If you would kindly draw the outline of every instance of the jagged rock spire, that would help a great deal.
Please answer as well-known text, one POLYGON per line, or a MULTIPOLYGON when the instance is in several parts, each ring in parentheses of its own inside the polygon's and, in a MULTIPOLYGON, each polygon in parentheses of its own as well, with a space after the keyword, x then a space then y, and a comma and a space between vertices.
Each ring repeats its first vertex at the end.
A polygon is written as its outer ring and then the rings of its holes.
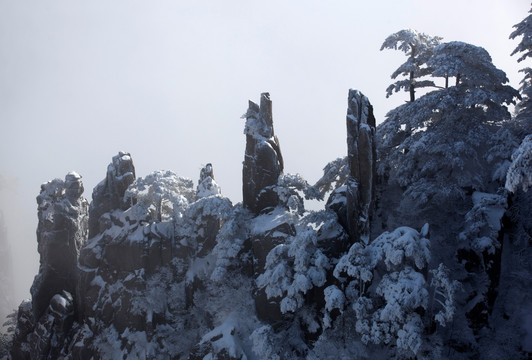
POLYGON ((41 185, 41 192, 37 198, 39 219, 37 231, 38 251, 40 255, 40 268, 31 288, 33 313, 36 321, 40 318, 48 306, 53 296, 64 291, 74 294, 76 289, 78 279, 77 274, 77 266, 80 250, 88 236, 88 201, 81 196, 83 192, 83 185, 79 174, 72 172, 66 175, 65 180, 55 179, 41 185))
POLYGON ((126 209, 131 204, 124 204, 124 194, 127 189, 135 180, 135 170, 132 159, 130 154, 125 152, 120 151, 117 155, 112 158, 112 162, 108 165, 106 178, 102 181, 94 188, 92 196, 93 201, 91 202, 89 210, 89 237, 91 238, 103 231, 100 228, 100 217, 104 214, 112 211, 116 209, 126 209))
POLYGON ((370 233, 370 221, 372 216, 374 204, 376 172, 375 119, 373 113, 373 108, 367 97, 357 90, 350 89, 348 97, 348 107, 346 120, 347 130, 348 162, 350 171, 347 183, 347 228, 352 243, 360 239, 368 244, 370 233))
POLYGON ((279 142, 277 138, 274 134, 272 114, 272 103, 268 93, 261 93, 260 106, 249 100, 249 106, 245 115, 246 121, 244 132, 246 135, 246 144, 245 157, 243 165, 243 203, 244 207, 257 214, 266 209, 274 207, 278 204, 278 197, 272 189, 272 186, 276 185, 279 176, 283 171, 283 162, 279 142))
POLYGON ((201 170, 196 193, 196 198, 200 198, 220 194, 221 190, 218 184, 215 182, 214 177, 213 167, 211 163, 207 163, 201 170))

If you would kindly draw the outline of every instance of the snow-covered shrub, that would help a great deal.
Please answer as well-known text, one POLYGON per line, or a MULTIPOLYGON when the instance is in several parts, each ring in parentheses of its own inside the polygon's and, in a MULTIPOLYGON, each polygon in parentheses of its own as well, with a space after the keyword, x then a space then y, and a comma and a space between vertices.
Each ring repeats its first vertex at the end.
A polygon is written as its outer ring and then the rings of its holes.
POLYGON ((321 198, 322 198, 328 193, 332 191, 345 184, 349 174, 349 168, 348 164, 347 157, 338 158, 333 161, 329 162, 323 169, 323 176, 317 181, 313 187, 319 191, 321 198))
POLYGON ((248 234, 245 228, 240 225, 249 220, 249 213, 244 211, 241 206, 236 206, 232 217, 223 224, 216 238, 216 244, 212 252, 213 255, 216 259, 215 267, 209 278, 215 282, 222 282, 225 277, 234 269, 240 268, 251 261, 249 252, 244 251, 245 244, 248 234))
POLYGON ((14 310, 13 312, 7 315, 5 319, 0 320, 2 322, 2 326, 0 328, 0 358, 7 355, 12 343, 17 323, 18 310, 14 310))
POLYGON ((203 246, 203 242, 207 241, 212 242, 212 247, 215 247, 215 239, 222 225, 233 217, 233 207, 231 201, 227 198, 220 195, 215 195, 207 197, 200 198, 186 207, 180 217, 174 218, 175 224, 175 237, 181 245, 188 247, 194 253, 201 250, 198 246, 203 246))
POLYGON ((425 237, 428 232, 428 225, 427 223, 420 233, 414 229, 407 227, 401 227, 390 233, 385 232, 371 243, 372 256, 379 261, 382 259, 388 270, 396 269, 399 265, 401 267, 406 264, 410 266, 415 267, 420 270, 426 267, 430 260, 430 241, 425 237))
POLYGON ((331 266, 329 260, 317 246, 317 235, 314 229, 310 228, 306 230, 298 232, 294 237, 290 238, 289 243, 277 245, 267 256, 265 271, 257 279, 257 287, 264 288, 268 298, 281 297, 282 299, 280 304, 282 313, 293 312, 302 307, 304 303, 304 296, 312 287, 320 287, 324 285, 326 281, 326 272, 331 266))
POLYGON ((416 354, 422 342, 421 337, 423 330, 423 322, 421 316, 418 312, 422 309, 426 310, 428 302, 428 291, 424 276, 407 265, 403 270, 384 274, 381 280, 370 292, 367 297, 360 297, 351 305, 357 317, 356 330, 361 336, 362 343, 369 343, 391 345, 396 345, 399 349, 416 354))
POLYGON ((473 250, 483 260, 483 253, 494 255, 496 251, 501 245, 498 238, 502 223, 502 218, 507 207, 506 196, 497 194, 490 194, 475 192, 472 197, 474 206, 466 215, 466 227, 464 231, 459 234, 459 239, 462 243, 463 248, 473 250))
POLYGON ((299 174, 281 174, 276 185, 264 189, 263 191, 273 190, 276 194, 279 200, 280 205, 281 205, 290 211, 301 214, 305 211, 303 199, 308 200, 321 199, 320 191, 314 187, 308 184, 308 182, 299 174))
POLYGON ((455 294, 458 289, 459 285, 458 281, 455 280, 451 281, 449 277, 449 270, 443 264, 439 264, 437 269, 429 270, 432 277, 430 284, 433 290, 432 307, 438 304, 440 309, 437 313, 434 314, 434 319, 442 326, 443 326, 452 321, 455 311, 455 294))
POLYGON ((253 345, 252 349, 254 353, 258 355, 260 359, 281 360, 277 352, 277 348, 272 340, 274 337, 274 332, 270 325, 265 325, 258 328, 250 335, 253 345))
POLYGON ((430 259, 430 242, 427 238, 429 232, 428 225, 425 225, 420 232, 408 227, 401 227, 392 232, 385 232, 367 245, 360 243, 353 244, 346 255, 340 258, 334 270, 334 275, 342 285, 343 298, 336 293, 341 288, 330 286, 326 288, 328 301, 324 313, 325 317, 324 322, 330 321, 328 312, 334 309, 344 310, 344 304, 352 310, 343 312, 344 314, 352 313, 356 317, 355 328, 363 343, 383 344, 397 347, 397 355, 406 356, 416 355, 420 350, 423 343, 424 328, 429 307, 429 291, 431 286, 436 288, 441 296, 437 299, 446 307, 435 315, 441 324, 452 319, 454 284, 449 282, 444 268, 440 267, 435 273, 433 283, 429 284, 425 276, 430 259))

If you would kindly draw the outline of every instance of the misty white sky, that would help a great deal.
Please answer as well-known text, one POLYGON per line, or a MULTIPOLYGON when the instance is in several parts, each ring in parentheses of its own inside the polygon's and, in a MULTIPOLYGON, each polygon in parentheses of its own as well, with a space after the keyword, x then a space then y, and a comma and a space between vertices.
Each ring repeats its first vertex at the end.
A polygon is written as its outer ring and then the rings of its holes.
POLYGON ((37 223, 36 200, 41 183, 74 170, 83 176, 86 197, 90 200, 93 187, 105 177, 107 164, 119 150, 131 151, 138 177, 155 170, 168 169, 197 181, 202 164, 213 163, 215 176, 224 193, 235 203, 241 201, 241 171, 245 142, 241 115, 247 110, 247 99, 258 101, 261 92, 269 91, 273 100, 274 126, 280 141, 287 173, 299 173, 311 183, 319 179, 324 164, 346 153, 345 115, 348 88, 356 88, 366 94, 374 106, 378 123, 388 111, 408 99, 406 92, 385 99, 385 89, 391 83, 390 75, 405 59, 403 53, 378 49, 389 34, 407 28, 443 37, 445 41, 460 40, 484 47, 491 55, 496 66, 506 72, 512 86, 517 87, 521 77, 517 70, 528 64, 518 64, 510 54, 518 42, 507 39, 514 25, 527 16, 531 4, 524 0, 515 0, 297 1, 214 1, 58 0, 54 1, 0 0, 0 208, 4 212, 18 275, 15 304, 29 295, 29 287, 39 267, 35 231, 37 223))

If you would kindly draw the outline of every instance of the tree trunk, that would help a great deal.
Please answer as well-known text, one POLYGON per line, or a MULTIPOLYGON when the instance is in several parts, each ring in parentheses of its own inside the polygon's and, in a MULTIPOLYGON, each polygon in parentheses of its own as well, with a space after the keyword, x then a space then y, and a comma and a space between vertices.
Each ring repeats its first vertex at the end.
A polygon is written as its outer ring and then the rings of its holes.
POLYGON ((410 100, 411 102, 415 101, 415 92, 414 77, 414 73, 412 70, 410 73, 410 86, 409 90, 410 94, 410 100))

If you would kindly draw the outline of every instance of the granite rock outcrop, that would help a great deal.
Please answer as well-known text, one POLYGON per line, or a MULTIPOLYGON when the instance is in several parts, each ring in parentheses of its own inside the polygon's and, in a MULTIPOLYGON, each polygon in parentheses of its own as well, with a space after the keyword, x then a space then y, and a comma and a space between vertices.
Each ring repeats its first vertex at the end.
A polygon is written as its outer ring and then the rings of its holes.
POLYGON ((66 175, 65 180, 55 179, 42 185, 40 194, 37 198, 39 219, 37 233, 38 251, 40 255, 40 264, 39 273, 35 278, 31 289, 34 320, 38 321, 48 307, 53 296, 66 291, 71 294, 75 293, 78 281, 77 270, 78 258, 82 247, 86 242, 88 234, 88 201, 82 197, 84 188, 79 174, 72 172, 66 175))
POLYGON ((347 229, 352 242, 363 240, 366 244, 369 242, 371 217, 372 219, 375 197, 376 173, 376 165, 375 118, 373 114, 373 108, 368 99, 359 91, 350 89, 348 97, 348 108, 346 117, 349 175, 346 183, 347 191, 346 211, 347 229))
POLYGON ((249 106, 247 111, 244 116, 246 120, 244 132, 246 135, 246 141, 245 158, 243 164, 243 205, 253 213, 258 214, 266 210, 271 209, 278 205, 279 199, 273 188, 277 183, 279 177, 283 171, 284 164, 278 139, 274 133, 272 111, 272 102, 268 93, 261 93, 260 106, 249 100, 249 106))

